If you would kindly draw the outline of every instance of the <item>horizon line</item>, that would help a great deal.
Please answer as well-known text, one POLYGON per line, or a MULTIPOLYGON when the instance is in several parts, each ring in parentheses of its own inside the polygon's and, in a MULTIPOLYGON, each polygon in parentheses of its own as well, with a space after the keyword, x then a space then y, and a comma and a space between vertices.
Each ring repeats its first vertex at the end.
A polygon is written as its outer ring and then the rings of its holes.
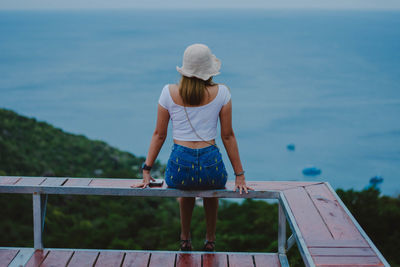
POLYGON ((188 10, 192 11, 197 10, 206 10, 210 11, 215 10, 247 10, 262 11, 269 10, 292 11, 357 11, 400 11, 400 7, 384 7, 380 8, 374 7, 239 7, 173 7, 146 7, 140 6, 142 7, 53 7, 15 8, 4 8, 0 7, 0 11, 85 11, 94 10, 104 11, 111 10, 115 11, 118 10, 122 11, 141 10, 167 11, 176 10, 188 10))

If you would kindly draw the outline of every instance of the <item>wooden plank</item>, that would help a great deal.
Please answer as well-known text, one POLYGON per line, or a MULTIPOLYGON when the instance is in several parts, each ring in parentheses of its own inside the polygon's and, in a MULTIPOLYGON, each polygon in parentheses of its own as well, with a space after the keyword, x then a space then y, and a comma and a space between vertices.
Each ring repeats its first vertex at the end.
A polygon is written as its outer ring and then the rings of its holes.
MULTIPOLYGON (((307 186, 315 184, 317 184, 320 182, 307 182, 287 181, 247 181, 246 184, 251 187, 255 189, 255 191, 281 191, 285 190, 299 187, 303 186, 307 186)), ((233 190, 235 184, 234 181, 228 181, 226 185, 226 189, 229 190, 233 190)))
POLYGON ((369 248, 370 247, 366 242, 365 240, 308 240, 307 242, 307 246, 310 247, 365 247, 369 248))
MULTIPOLYGON (((107 178, 95 178, 90 182, 89 186, 91 187, 95 187, 116 188, 131 188, 131 186, 140 184, 142 181, 142 179, 127 179, 107 178)), ((168 187, 165 182, 164 182, 162 186, 153 186, 150 188, 154 190, 159 189, 167 189, 168 187)))
POLYGON ((127 252, 122 267, 147 267, 149 261, 150 255, 150 253, 142 252, 127 252))
POLYGON ((88 186, 92 179, 93 178, 68 178, 68 180, 64 183, 63 187, 74 186, 82 187, 87 186, 88 186))
POLYGON ((322 219, 321 215, 315 207, 314 204, 303 187, 299 187, 297 188, 291 189, 283 191, 286 199, 294 216, 298 226, 301 232, 303 237, 306 241, 311 239, 314 240, 318 239, 321 240, 332 240, 333 238, 330 232, 322 219))
POLYGON ((370 248, 350 248, 352 247, 346 248, 338 248, 330 247, 328 248, 309 248, 310 252, 312 256, 376 256, 375 252, 370 248))
POLYGON ((278 254, 272 254, 268 255, 262 254, 256 254, 255 256, 254 254, 255 266, 258 267, 281 267, 281 265, 279 259, 278 254))
POLYGON ((130 186, 134 184, 143 181, 140 179, 118 179, 100 178, 93 178, 89 185, 91 187, 98 187, 117 188, 130 188, 130 186))
MULTIPOLYGON (((68 179, 65 186, 86 186, 90 184, 90 186, 109 187, 129 187, 134 184, 140 183, 143 180, 139 179, 131 179, 97 178, 76 178, 54 177, 14 177, 0 176, 0 184, 14 184, 17 180, 36 179, 44 183, 46 183, 42 185, 50 186, 54 186, 61 185, 64 180, 62 179, 68 179), (47 184, 53 182, 56 184, 47 184), (62 181, 59 185, 58 181, 62 181)), ((248 185, 254 188, 259 191, 279 191, 297 187, 302 186, 307 186, 319 183, 315 182, 310 182, 288 181, 247 181, 248 185)), ((227 189, 229 190, 233 189, 234 182, 228 181, 227 185, 227 189)), ((157 189, 163 189, 167 188, 165 182, 162 187, 154 187, 157 189)))
POLYGON ((73 253, 73 251, 71 250, 50 250, 47 256, 44 260, 40 266, 41 267, 65 267, 67 264, 73 253))
POLYGON ((17 254, 19 251, 19 249, 0 249, 0 267, 7 267, 11 262, 17 254))
POLYGON ((0 177, 0 185, 12 185, 14 184, 22 178, 18 177, 9 177, 4 176, 0 177))
POLYGON ((8 266, 9 267, 19 267, 24 266, 26 262, 30 259, 34 252, 34 249, 32 248, 19 248, 19 251, 12 261, 8 266))
POLYGON ((120 251, 107 251, 101 250, 97 261, 95 266, 98 267, 110 267, 114 266, 118 267, 121 265, 124 254, 124 252, 120 251))
POLYGON ((364 240, 364 239, 354 224, 351 219, 344 210, 329 189, 325 184, 318 184, 305 187, 305 189, 310 196, 322 217, 324 221, 334 238, 334 239, 359 240, 364 240))
POLYGON ((180 253, 179 253, 177 255, 176 263, 176 267, 201 267, 201 254, 180 253))
POLYGON ((67 180, 67 178, 63 177, 47 177, 45 181, 40 184, 42 186, 61 186, 63 182, 67 180))
POLYGON ((203 267, 228 267, 227 256, 226 254, 218 254, 208 253, 202 255, 203 261, 203 267))
POLYGON ((353 257, 345 256, 341 257, 335 256, 330 257, 324 256, 316 256, 318 257, 313 257, 313 258, 315 262, 316 266, 325 266, 323 267, 332 266, 383 266, 383 264, 379 259, 378 257, 353 257))
POLYGON ((14 185, 19 186, 37 186, 41 184, 46 178, 44 177, 22 177, 21 179, 17 181, 14 185))
POLYGON ((32 256, 29 260, 25 266, 26 267, 38 267, 46 257, 49 251, 47 250, 35 250, 35 251, 32 256))
POLYGON ((174 253, 161 253, 155 252, 157 253, 151 253, 149 265, 149 267, 157 267, 161 266, 166 267, 174 267, 175 262, 175 258, 176 254, 174 253))
POLYGON ((228 257, 229 267, 254 267, 253 259, 252 255, 248 254, 228 254, 228 257))
POLYGON ((70 263, 69 261, 68 267, 92 267, 95 262, 97 257, 98 257, 99 253, 98 251, 75 251, 72 257, 70 263))
MULTIPOLYGON (((93 178, 89 185, 89 186, 93 187, 97 187, 118 188, 131 188, 132 185, 139 184, 142 182, 142 179, 130 179, 110 178, 93 178)), ((153 187, 151 188, 158 189, 166 189, 167 187, 164 181, 163 186, 153 187)))

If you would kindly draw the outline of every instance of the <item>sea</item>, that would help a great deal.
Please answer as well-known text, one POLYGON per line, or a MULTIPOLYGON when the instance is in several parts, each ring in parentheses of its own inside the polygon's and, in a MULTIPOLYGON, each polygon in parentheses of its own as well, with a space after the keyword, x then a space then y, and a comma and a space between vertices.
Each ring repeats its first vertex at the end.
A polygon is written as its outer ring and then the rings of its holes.
MULTIPOLYGON (((139 156, 146 156, 156 120, 157 101, 164 85, 178 82, 180 77, 175 66, 181 66, 183 53, 188 44, 205 43, 222 62, 221 73, 214 80, 229 86, 232 94, 233 125, 247 179, 261 181, 327 181, 335 188, 362 190, 369 186, 370 178, 378 176, 384 180, 378 185, 383 194, 393 196, 400 195, 400 11, 271 9, 168 9, 127 9, 123 10, 0 10, 0 106, 51 124, 68 132, 107 142, 111 145, 139 156), (321 171, 319 175, 303 175, 303 169, 313 167, 321 171)), ((173 143, 170 128, 169 135, 157 159, 166 164, 173 143)), ((234 180, 233 171, 219 136, 217 142, 221 149, 230 178, 234 180)))

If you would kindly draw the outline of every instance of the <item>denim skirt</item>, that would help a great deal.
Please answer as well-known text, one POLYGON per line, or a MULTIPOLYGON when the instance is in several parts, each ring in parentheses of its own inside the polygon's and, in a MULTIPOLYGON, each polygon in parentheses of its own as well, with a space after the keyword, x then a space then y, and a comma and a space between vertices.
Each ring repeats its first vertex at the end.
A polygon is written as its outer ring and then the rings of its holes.
POLYGON ((165 181, 169 187, 186 190, 207 189, 220 189, 224 188, 228 177, 226 169, 222 159, 222 156, 218 148, 212 145, 204 148, 194 149, 176 144, 174 144, 167 165, 165 176, 165 181))

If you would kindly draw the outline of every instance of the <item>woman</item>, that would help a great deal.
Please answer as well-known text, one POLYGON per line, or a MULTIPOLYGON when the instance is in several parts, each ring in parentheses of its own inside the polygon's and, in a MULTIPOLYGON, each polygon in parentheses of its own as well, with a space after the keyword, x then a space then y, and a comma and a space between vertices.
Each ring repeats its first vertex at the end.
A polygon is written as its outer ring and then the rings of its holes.
MULTIPOLYGON (((221 64, 206 45, 196 44, 190 46, 185 50, 183 58, 183 66, 177 69, 182 76, 179 85, 172 84, 164 86, 159 100, 156 129, 153 134, 146 160, 143 164, 143 182, 135 187, 146 188, 153 179, 150 174, 150 170, 166 138, 169 120, 171 119, 173 127, 173 137, 174 145, 166 168, 165 181, 169 187, 185 190, 198 189, 213 189, 224 188, 227 180, 227 173, 218 148, 214 142, 217 135, 217 123, 219 117, 221 128, 221 137, 235 173, 235 190, 248 192, 251 188, 246 185, 244 173, 239 155, 237 143, 232 127, 232 104, 230 99, 231 95, 229 90, 225 85, 213 83, 211 78, 218 74, 221 64)), ((179 199, 181 219, 181 242, 180 249, 186 251, 192 249, 190 238, 190 224, 195 201, 195 197, 183 197, 179 199)), ((206 239, 203 250, 214 251, 218 203, 218 198, 203 198, 206 220, 206 239)))

